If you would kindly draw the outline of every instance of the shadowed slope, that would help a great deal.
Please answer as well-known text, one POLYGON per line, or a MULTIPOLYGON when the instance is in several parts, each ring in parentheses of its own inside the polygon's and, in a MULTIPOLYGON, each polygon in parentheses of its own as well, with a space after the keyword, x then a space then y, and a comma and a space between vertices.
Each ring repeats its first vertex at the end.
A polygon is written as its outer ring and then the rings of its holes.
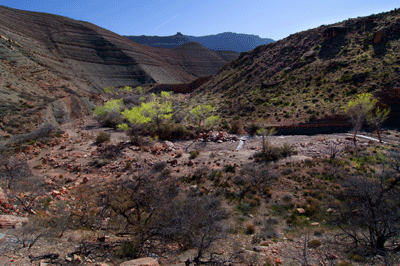
POLYGON ((149 83, 177 84, 190 82, 199 77, 216 73, 226 62, 216 54, 204 60, 199 59, 202 55, 202 49, 179 49, 172 51, 168 49, 156 48, 136 43, 114 33, 89 23, 51 14, 23 11, 0 6, 0 99, 0 112, 3 122, 0 127, 4 131, 14 133, 20 133, 31 130, 40 122, 54 118, 54 104, 58 102, 57 106, 71 118, 73 109, 74 115, 78 117, 88 109, 87 102, 83 97, 92 97, 93 93, 101 92, 103 87, 114 86, 136 86, 149 83), (80 106, 80 108, 71 108, 71 100, 75 107, 80 106))

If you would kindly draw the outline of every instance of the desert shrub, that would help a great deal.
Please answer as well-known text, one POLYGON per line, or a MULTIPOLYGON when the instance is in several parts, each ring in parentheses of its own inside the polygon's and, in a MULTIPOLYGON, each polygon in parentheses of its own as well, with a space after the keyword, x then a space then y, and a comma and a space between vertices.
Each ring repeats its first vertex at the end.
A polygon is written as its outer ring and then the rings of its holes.
POLYGON ((188 176, 189 177, 184 178, 184 182, 185 181, 189 183, 194 183, 198 184, 204 182, 209 174, 209 169, 207 168, 197 168, 193 174, 188 176))
POLYGON ((359 255, 354 255, 353 260, 356 262, 365 262, 365 258, 359 255))
POLYGON ((125 241, 120 244, 118 253, 119 257, 124 258, 128 258, 135 259, 139 257, 139 253, 140 254, 136 244, 134 242, 130 241, 125 241))
POLYGON ((249 203, 245 202, 242 203, 237 206, 237 210, 244 214, 244 215, 248 215, 252 209, 252 208, 249 203))
POLYGON ((308 242, 308 247, 314 249, 320 246, 321 244, 321 242, 319 240, 315 239, 311 240, 308 242))
POLYGON ((217 265, 218 255, 215 255, 215 242, 226 237, 225 229, 223 231, 223 220, 227 218, 227 212, 222 208, 220 199, 209 196, 204 196, 200 197, 190 197, 183 200, 179 200, 171 201, 165 212, 161 216, 160 222, 158 226, 164 230, 159 231, 162 239, 167 239, 185 249, 195 249, 196 253, 192 261, 188 260, 189 265, 193 262, 197 265, 206 264, 202 259, 208 259, 207 264, 217 265))
POLYGON ((283 157, 287 157, 297 153, 294 149, 294 145, 292 145, 288 143, 284 143, 284 144, 281 148, 281 156, 283 157))
POLYGON ((154 172, 159 172, 163 171, 167 166, 167 163, 164 161, 160 161, 162 162, 158 162, 154 164, 153 169, 154 172))
POLYGON ((120 156, 121 156, 121 152, 124 147, 123 145, 111 145, 104 143, 102 145, 101 143, 97 149, 97 151, 99 155, 102 159, 108 159, 113 160, 120 156))
POLYGON ((246 228, 245 233, 249 235, 254 234, 256 229, 255 225, 252 223, 250 223, 246 225, 246 228))
POLYGON ((291 194, 287 194, 285 195, 284 195, 282 199, 283 199, 284 202, 288 203, 292 201, 293 196, 291 194))
POLYGON ((305 207, 307 213, 312 214, 317 214, 320 210, 321 202, 317 199, 314 198, 310 196, 306 197, 306 199, 308 204, 305 207))
MULTIPOLYGON (((159 136, 162 139, 168 140, 175 139, 181 139, 193 133, 189 130, 182 124, 176 123, 164 123, 160 125, 159 136)), ((155 132, 154 130, 151 132, 155 132)))
POLYGON ((288 204, 282 204, 276 203, 272 205, 272 211, 274 215, 282 215, 286 214, 288 210, 293 209, 294 205, 292 203, 288 204))
POLYGON ((115 111, 111 111, 106 113, 102 116, 99 116, 99 119, 103 126, 107 127, 118 128, 116 127, 124 121, 124 119, 119 112, 115 111))
POLYGON ((236 134, 243 134, 245 131, 243 126, 243 122, 239 120, 235 120, 231 122, 230 131, 231 133, 236 134))
POLYGON ((248 134, 252 136, 256 134, 256 132, 260 129, 260 125, 255 123, 252 123, 247 130, 248 133, 250 133, 248 134))
POLYGON ((320 228, 319 228, 315 230, 314 231, 314 235, 316 236, 320 236, 324 234, 325 233, 324 229, 320 228))
POLYGON ((272 217, 270 218, 269 218, 265 221, 263 229, 262 234, 265 238, 277 238, 279 235, 277 230, 276 227, 279 223, 279 222, 276 218, 272 217))
POLYGON ((132 167, 132 161, 128 160, 126 161, 125 162, 125 169, 131 169, 132 167))
POLYGON ((281 153, 281 149, 278 147, 274 147, 269 145, 269 146, 266 147, 264 151, 258 152, 254 154, 255 159, 258 161, 267 161, 267 162, 271 161, 275 161, 279 160, 282 156, 281 153))
POLYGON ((236 171, 237 164, 232 165, 230 164, 226 165, 225 166, 225 172, 230 173, 228 172, 232 173, 235 173, 236 171))
POLYGON ((196 150, 195 151, 191 151, 190 154, 189 158, 192 159, 194 159, 198 157, 200 153, 200 151, 196 150))
POLYGON ((140 105, 141 101, 140 100, 140 96, 138 95, 133 95, 131 94, 123 97, 123 102, 125 106, 127 109, 131 109, 133 106, 137 106, 140 105))
POLYGON ((110 141, 111 135, 109 133, 102 131, 101 133, 100 131, 95 140, 95 143, 99 144, 105 142, 110 141))

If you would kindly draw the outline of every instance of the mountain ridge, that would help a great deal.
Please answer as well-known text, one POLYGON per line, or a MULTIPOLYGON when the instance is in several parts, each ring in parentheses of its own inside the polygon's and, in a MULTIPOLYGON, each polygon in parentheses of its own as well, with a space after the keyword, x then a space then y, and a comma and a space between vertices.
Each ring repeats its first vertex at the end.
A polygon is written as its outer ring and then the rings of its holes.
POLYGON ((184 35, 179 32, 177 34, 170 36, 149 36, 143 35, 139 36, 125 35, 126 38, 136 42, 154 47, 169 48, 173 48, 186 43, 195 41, 203 45, 208 49, 215 51, 230 51, 238 53, 250 51, 258 46, 273 42, 274 40, 267 38, 261 38, 257 35, 226 32, 218 34, 199 36, 184 35))

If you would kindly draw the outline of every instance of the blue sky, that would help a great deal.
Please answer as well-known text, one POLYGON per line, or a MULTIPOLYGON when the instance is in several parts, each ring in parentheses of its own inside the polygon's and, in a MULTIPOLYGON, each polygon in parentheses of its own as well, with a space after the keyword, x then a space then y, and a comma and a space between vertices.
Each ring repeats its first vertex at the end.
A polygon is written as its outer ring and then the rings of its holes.
POLYGON ((164 36, 173 35, 179 32, 188 35, 200 36, 231 31, 238 33, 254 34, 264 38, 270 38, 278 40, 297 32, 341 21, 350 18, 370 15, 392 10, 400 7, 400 1, 384 0, 377 1, 367 0, 362 1, 346 0, 325 1, 317 0, 246 0, 191 0, 187 1, 167 0, 131 1, 123 0, 74 0, 70 1, 34 0, 2 0, 0 4, 9 7, 25 10, 45 12, 65 16, 79 20, 87 21, 122 35, 153 35, 164 36))

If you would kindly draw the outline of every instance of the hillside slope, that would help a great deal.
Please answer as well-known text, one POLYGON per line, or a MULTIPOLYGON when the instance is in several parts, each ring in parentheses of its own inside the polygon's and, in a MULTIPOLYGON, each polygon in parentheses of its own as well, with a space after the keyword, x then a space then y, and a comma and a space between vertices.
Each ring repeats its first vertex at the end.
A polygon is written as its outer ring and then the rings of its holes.
POLYGON ((324 26, 294 34, 280 41, 259 47, 247 53, 242 53, 240 57, 223 68, 212 79, 197 90, 199 94, 194 96, 194 101, 213 102, 218 103, 220 112, 225 119, 242 119, 246 121, 258 121, 284 125, 315 120, 342 113, 340 108, 359 93, 372 92, 382 103, 387 104, 392 108, 392 123, 396 123, 400 110, 400 10, 362 18, 351 19, 329 26, 324 26))
POLYGON ((47 119, 54 119, 55 108, 59 116, 66 117, 80 117, 88 107, 88 97, 92 97, 93 93, 101 92, 102 88, 110 86, 135 86, 148 83, 181 83, 190 82, 202 76, 213 74, 226 63, 220 56, 209 54, 207 61, 199 60, 198 47, 192 56, 187 49, 178 49, 174 51, 167 49, 155 48, 133 42, 121 36, 89 23, 49 14, 34 12, 23 11, 0 6, 0 100, 0 114, 1 118, 0 129, 0 135, 5 132, 14 133, 22 133, 30 130, 40 123, 47 119))

